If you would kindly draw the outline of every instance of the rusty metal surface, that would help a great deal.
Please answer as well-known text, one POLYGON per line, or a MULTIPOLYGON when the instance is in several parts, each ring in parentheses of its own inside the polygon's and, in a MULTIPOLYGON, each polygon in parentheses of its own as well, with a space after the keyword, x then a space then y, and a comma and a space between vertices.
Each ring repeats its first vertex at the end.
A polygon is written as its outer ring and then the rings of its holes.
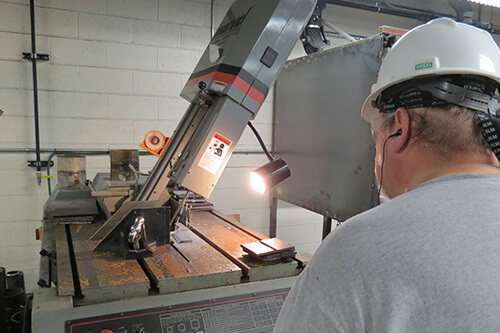
POLYGON ((260 240, 265 239, 269 238, 268 237, 248 227, 239 221, 235 219, 231 218, 231 216, 225 214, 219 211, 213 209, 212 214, 218 217, 236 227, 240 229, 246 233, 260 240))
POLYGON ((208 244, 195 234, 182 225, 179 225, 183 235, 189 237, 191 241, 182 243, 176 242, 174 237, 173 246, 164 246, 156 247, 153 251, 153 257, 144 259, 146 263, 158 280, 158 286, 161 293, 168 293, 221 286, 235 284, 239 283, 242 275, 242 270, 208 244))
MULTIPOLYGON (((149 280, 136 260, 124 260, 117 255, 109 252, 91 252, 96 241, 88 241, 89 235, 93 234, 99 225, 72 225, 71 230, 82 291, 84 297, 83 303, 93 303, 147 295, 150 285, 149 280)), ((64 226, 60 225, 56 231, 58 258, 58 291, 60 296, 73 295, 73 286, 64 226)))
POLYGON ((80 281, 85 302, 101 302, 126 298, 142 296, 147 296, 150 285, 149 280, 136 260, 125 260, 116 254, 111 252, 92 252, 93 244, 89 241, 74 241, 75 253, 80 277, 80 281))
MULTIPOLYGON (((192 212, 189 223, 189 227, 194 230, 199 234, 203 235, 205 239, 209 240, 220 248, 226 253, 237 259, 243 259, 244 252, 241 247, 241 244, 245 244, 255 242, 260 240, 213 214, 210 212, 200 211, 198 212, 192 212)), ((264 235, 263 238, 267 238, 264 235)))
MULTIPOLYGON (((241 248, 241 244, 249 243, 261 240, 206 210, 192 213, 190 225, 194 232, 182 225, 178 227, 182 233, 181 242, 174 241, 172 245, 158 246, 153 249, 153 257, 144 259, 145 265, 152 274, 152 279, 162 293, 166 294, 175 292, 208 288, 241 283, 242 276, 254 281, 290 276, 298 274, 297 261, 289 259, 268 263, 255 260, 246 256, 241 248)), ((95 303, 148 295, 150 282, 137 260, 125 260, 117 255, 109 252, 93 252, 92 249, 97 242, 88 240, 105 222, 101 220, 91 225, 72 225, 71 228, 82 290, 85 303, 95 303)), ((57 225, 58 276, 59 282, 58 290, 61 297, 74 294, 64 225, 57 225)), ((261 234, 260 238, 267 238, 261 234)))
MULTIPOLYGON (((296 275, 300 272, 298 268, 299 263, 292 259, 279 260, 274 262, 263 262, 246 255, 240 245, 255 242, 261 240, 230 223, 209 212, 192 212, 189 224, 190 229, 206 241, 217 249, 241 268, 250 281, 255 281, 296 275)), ((262 239, 268 239, 263 235, 261 235, 262 239)))
POLYGON ((57 279, 58 283, 57 287, 59 296, 70 296, 74 295, 74 289, 72 279, 70 261, 68 252, 68 248, 66 239, 65 226, 63 225, 57 225, 52 227, 56 228, 55 229, 56 246, 57 256, 57 279))

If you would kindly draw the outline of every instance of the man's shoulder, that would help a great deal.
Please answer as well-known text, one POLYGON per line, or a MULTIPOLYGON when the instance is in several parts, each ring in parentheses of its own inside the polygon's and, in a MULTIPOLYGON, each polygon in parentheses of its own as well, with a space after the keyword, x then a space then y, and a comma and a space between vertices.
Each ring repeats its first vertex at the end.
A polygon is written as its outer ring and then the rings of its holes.
POLYGON ((470 202, 470 195, 478 196, 491 197, 493 192, 500 194, 500 175, 468 174, 450 174, 433 179, 422 184, 413 190, 403 194, 378 206, 357 215, 345 221, 342 225, 350 227, 344 231, 382 223, 386 224, 393 220, 398 220, 403 216, 408 217, 409 214, 420 212, 430 207, 432 210, 442 202, 458 205, 461 204, 450 199, 453 197, 466 199, 470 202))
POLYGON ((395 240, 399 245, 407 238, 411 237, 407 232, 408 224, 411 224, 412 216, 422 209, 422 197, 425 197, 427 190, 412 191, 364 212, 354 216, 344 222, 333 231, 324 241, 316 253, 317 258, 334 257, 337 262, 343 258, 346 258, 346 263, 353 262, 352 259, 355 259, 359 265, 365 263, 369 264, 384 252, 393 246, 395 240))

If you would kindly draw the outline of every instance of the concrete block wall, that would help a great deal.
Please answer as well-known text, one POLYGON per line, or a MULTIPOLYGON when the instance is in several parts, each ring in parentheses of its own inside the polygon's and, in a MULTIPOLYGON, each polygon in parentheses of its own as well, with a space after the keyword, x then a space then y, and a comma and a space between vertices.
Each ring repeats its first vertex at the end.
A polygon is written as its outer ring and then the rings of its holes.
MULTIPOLYGON (((38 63, 41 144, 43 148, 94 149, 125 148, 137 148, 147 132, 156 128, 167 135, 171 134, 189 104, 178 95, 210 39, 210 0, 35 0, 36 8, 37 52, 50 54, 50 61, 38 63)), ((43 205, 48 197, 46 180, 40 188, 36 183, 34 170, 26 167, 27 160, 34 160, 34 154, 0 154, 0 265, 10 270, 24 270, 29 290, 33 290, 37 279, 39 242, 34 239, 34 231, 41 223, 43 205)), ((0 0, 0 107, 5 113, 0 119, 0 148, 23 148, 34 147, 34 130, 31 63, 21 58, 21 52, 30 52, 29 0, 0 0)), ((265 234, 269 232, 269 196, 260 196, 250 191, 247 181, 249 171, 265 163, 265 155, 234 155, 210 199, 222 212, 240 214, 242 222, 265 234)), ((320 243, 322 217, 281 202, 278 218, 279 224, 278 237, 297 245, 299 251, 312 253, 320 243)), ((352 28, 353 33, 367 35, 375 34, 380 22, 405 27, 415 24, 406 20, 374 15, 371 20, 356 23, 352 21, 360 12, 334 7, 328 11, 329 20, 342 27, 352 28), (361 30, 357 29, 359 23, 363 23, 361 30)), ((270 146, 272 137, 272 92, 254 122, 266 143, 270 146)), ((93 156, 87 158, 88 177, 109 169, 109 156, 93 156)), ((259 145, 251 133, 246 131, 237 146, 237 150, 259 150, 259 145)), ((215 0, 215 21, 217 26, 233 1, 229 0, 215 0)), ((141 157, 141 171, 147 171, 153 167, 156 157, 141 157)), ((301 47, 297 45, 291 57, 304 56, 301 47)), ((332 39, 333 45, 342 44, 344 40, 332 39)))

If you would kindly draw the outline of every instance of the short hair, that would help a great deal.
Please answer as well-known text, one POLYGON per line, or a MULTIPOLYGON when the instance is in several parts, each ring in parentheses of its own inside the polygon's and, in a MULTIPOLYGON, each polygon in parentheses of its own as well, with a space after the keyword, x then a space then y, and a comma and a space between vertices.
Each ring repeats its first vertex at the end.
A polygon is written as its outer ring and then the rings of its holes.
MULTIPOLYGON (((465 107, 450 104, 442 107, 429 107, 410 109, 406 109, 412 122, 412 136, 415 140, 414 143, 419 145, 423 149, 427 149, 444 157, 452 156, 453 154, 467 152, 474 153, 491 154, 490 148, 483 136, 478 117, 477 112, 465 107)), ((393 126, 395 119, 393 113, 392 116, 385 121, 382 128, 387 130, 393 126)))

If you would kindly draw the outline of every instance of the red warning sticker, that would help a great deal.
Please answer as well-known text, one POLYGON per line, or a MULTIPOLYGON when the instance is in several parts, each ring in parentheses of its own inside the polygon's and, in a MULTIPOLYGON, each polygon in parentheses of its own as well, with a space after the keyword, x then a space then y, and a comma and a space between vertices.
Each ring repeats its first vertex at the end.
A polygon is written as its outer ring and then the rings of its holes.
POLYGON ((231 141, 227 139, 218 133, 215 133, 214 136, 214 138, 218 140, 228 146, 230 146, 231 145, 231 141))
POLYGON ((215 175, 216 175, 223 162, 225 157, 228 152, 232 142, 228 139, 216 132, 210 141, 208 146, 198 164, 200 167, 215 175))

